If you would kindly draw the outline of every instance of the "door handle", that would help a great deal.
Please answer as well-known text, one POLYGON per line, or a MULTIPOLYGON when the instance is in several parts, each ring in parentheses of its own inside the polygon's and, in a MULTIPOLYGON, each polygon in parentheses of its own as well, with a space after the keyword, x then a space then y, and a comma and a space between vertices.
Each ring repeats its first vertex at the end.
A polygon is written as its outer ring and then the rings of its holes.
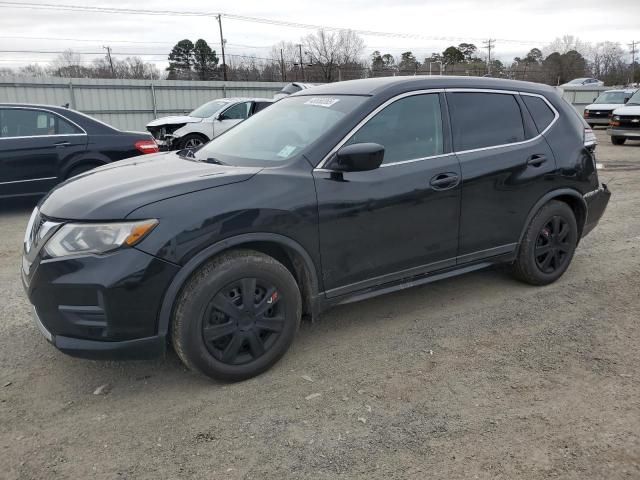
POLYGON ((452 188, 458 185, 459 181, 459 175, 455 173, 449 172, 441 173, 436 175, 431 178, 430 183, 434 190, 444 190, 452 188))
POLYGON ((528 160, 527 161, 527 165, 535 167, 539 167, 547 161, 547 157, 545 155, 541 154, 535 154, 531 156, 530 156, 528 160))
POLYGON ((68 141, 60 141, 53 144, 57 147, 65 147, 70 145, 70 142, 68 141))

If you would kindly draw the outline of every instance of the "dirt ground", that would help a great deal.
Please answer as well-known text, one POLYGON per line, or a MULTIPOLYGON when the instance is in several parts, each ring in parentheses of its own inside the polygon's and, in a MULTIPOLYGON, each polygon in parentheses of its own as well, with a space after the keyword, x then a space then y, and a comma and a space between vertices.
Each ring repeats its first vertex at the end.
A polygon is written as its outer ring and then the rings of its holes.
POLYGON ((290 353, 269 372, 249 381, 225 386, 186 371, 172 352, 165 360, 131 363, 109 363, 72 359, 53 349, 36 330, 19 278, 21 242, 32 204, 4 201, 0 216, 0 424, 0 478, 257 479, 409 478, 424 479, 640 479, 640 142, 613 148, 603 131, 598 131, 601 176, 614 193, 600 226, 584 239, 567 274, 554 285, 536 289, 514 281, 503 268, 483 271, 332 310, 315 324, 304 324, 290 353), (106 395, 94 395, 95 388, 108 383, 106 395))

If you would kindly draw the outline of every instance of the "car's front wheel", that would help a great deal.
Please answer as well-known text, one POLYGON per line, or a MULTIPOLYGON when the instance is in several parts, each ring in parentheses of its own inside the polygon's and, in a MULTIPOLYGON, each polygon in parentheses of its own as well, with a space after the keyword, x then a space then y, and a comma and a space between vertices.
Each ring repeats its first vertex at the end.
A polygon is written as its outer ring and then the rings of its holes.
POLYGON ((172 339, 174 348, 181 359, 188 367, 214 378, 226 381, 239 381, 258 375, 272 366, 286 353, 293 340, 301 319, 301 298, 298 286, 291 272, 283 265, 271 257, 258 252, 247 250, 239 250, 223 254, 209 262, 194 274, 184 287, 178 299, 172 325, 172 339))
POLYGON ((626 137, 612 136, 611 139, 612 144, 617 145, 623 145, 626 141, 626 137))
POLYGON ((178 145, 178 149, 182 150, 183 149, 195 149, 199 148, 203 145, 209 141, 206 137, 198 134, 188 134, 179 140, 178 145))
POLYGON ((571 208, 566 203, 554 200, 544 205, 533 218, 526 231, 520 246, 517 258, 513 266, 513 270, 516 277, 525 282, 534 285, 545 285, 556 281, 567 269, 573 257, 578 239, 578 230, 575 216, 571 208))

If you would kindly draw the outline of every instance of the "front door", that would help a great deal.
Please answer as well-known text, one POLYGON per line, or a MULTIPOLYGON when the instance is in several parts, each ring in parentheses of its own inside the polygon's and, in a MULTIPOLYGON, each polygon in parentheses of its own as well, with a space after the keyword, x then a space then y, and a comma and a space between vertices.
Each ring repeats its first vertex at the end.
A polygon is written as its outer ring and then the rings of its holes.
POLYGON ((238 103, 228 108, 220 114, 216 120, 214 120, 214 137, 218 136, 239 123, 248 118, 252 105, 251 100, 246 102, 238 103))
POLYGON ((455 265, 457 252, 460 193, 460 169, 457 159, 444 140, 441 99, 437 92, 407 96, 394 101, 369 119, 345 144, 373 142, 385 146, 383 166, 373 171, 339 173, 321 169, 314 170, 318 201, 320 246, 324 285, 328 297, 334 297, 455 265))

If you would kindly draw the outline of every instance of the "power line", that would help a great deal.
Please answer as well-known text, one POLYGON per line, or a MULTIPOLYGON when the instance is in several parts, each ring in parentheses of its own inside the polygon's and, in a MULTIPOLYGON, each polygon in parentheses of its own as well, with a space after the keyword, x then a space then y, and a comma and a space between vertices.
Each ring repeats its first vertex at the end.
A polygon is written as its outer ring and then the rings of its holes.
MULTIPOLYGON (((426 36, 421 34, 389 32, 356 29, 341 27, 288 21, 241 15, 200 11, 149 10, 124 8, 45 3, 0 1, 0 6, 27 9, 42 9, 62 11, 79 11, 110 14, 128 14, 162 16, 216 17, 220 15, 229 19, 247 22, 315 30, 322 29, 330 31, 350 30, 361 35, 396 38, 411 38, 424 40, 445 41, 472 40, 481 42, 481 38, 446 36, 426 36)), ((540 43, 540 40, 526 40, 500 39, 501 42, 527 45, 540 43)))

